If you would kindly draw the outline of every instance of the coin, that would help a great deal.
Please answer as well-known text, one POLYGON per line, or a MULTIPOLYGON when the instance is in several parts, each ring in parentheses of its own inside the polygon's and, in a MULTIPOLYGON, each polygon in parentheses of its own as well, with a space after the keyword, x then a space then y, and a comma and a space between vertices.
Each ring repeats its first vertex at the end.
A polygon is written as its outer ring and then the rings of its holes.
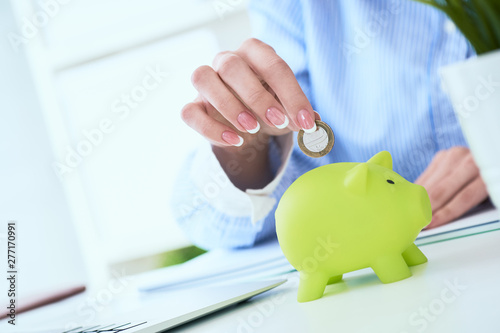
POLYGON ((297 139, 300 149, 308 156, 316 158, 321 157, 329 153, 333 147, 335 139, 332 129, 325 123, 316 119, 317 130, 312 133, 306 133, 301 129, 298 133, 297 139))

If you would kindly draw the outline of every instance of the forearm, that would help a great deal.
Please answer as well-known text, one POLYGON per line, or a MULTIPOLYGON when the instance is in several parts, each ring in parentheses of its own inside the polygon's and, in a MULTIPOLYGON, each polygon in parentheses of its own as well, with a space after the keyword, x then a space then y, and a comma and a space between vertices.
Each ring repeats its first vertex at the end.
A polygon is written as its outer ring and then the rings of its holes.
MULTIPOLYGON (((274 175, 272 181, 264 188, 242 191, 232 184, 222 169, 221 164, 208 146, 200 147, 195 154, 191 155, 181 169, 180 174, 174 189, 175 194, 172 198, 172 210, 175 218, 183 230, 193 243, 203 248, 210 249, 219 247, 230 248, 250 246, 274 235, 274 211, 281 196, 291 183, 301 174, 308 170, 303 168, 308 166, 299 160, 303 155, 292 157, 293 145, 293 137, 291 132, 286 136, 272 138, 264 151, 268 149, 270 173, 274 175)), ((245 156, 249 157, 251 153, 247 151, 245 156)))

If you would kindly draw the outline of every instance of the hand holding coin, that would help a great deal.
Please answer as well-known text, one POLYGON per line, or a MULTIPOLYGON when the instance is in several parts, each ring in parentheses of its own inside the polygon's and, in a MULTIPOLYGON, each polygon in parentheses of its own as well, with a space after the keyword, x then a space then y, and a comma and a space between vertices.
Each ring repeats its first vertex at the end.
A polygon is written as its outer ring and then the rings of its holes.
POLYGON ((212 66, 200 66, 192 74, 191 81, 198 94, 194 101, 185 105, 181 111, 181 116, 185 123, 208 140, 221 166, 235 186, 243 190, 250 188, 264 188, 273 178, 269 161, 269 145, 271 137, 281 136, 301 129, 313 131, 315 115, 312 106, 296 78, 293 71, 271 46, 255 38, 249 38, 237 50, 220 52, 213 60, 212 66), (239 166, 237 174, 232 170, 235 164, 239 166), (246 152, 252 152, 251 156, 246 152))
POLYGON ((335 141, 333 132, 329 126, 325 123, 319 120, 316 120, 316 130, 312 133, 307 133, 303 130, 299 130, 297 139, 300 149, 308 156, 316 158, 324 156, 330 152, 333 147, 335 141))

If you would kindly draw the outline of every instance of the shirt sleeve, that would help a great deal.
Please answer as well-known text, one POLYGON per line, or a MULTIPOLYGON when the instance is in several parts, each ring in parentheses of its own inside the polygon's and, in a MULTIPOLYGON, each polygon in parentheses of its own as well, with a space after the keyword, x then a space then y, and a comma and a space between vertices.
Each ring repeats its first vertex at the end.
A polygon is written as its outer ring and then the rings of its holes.
MULTIPOLYGON (((253 246, 256 242, 276 236, 275 231, 274 214, 279 200, 289 185, 305 171, 292 153, 294 145, 293 132, 289 134, 271 139, 269 152, 271 164, 275 177, 265 188, 242 191, 235 187, 224 172, 208 143, 189 156, 177 179, 172 202, 172 209, 175 218, 190 240, 196 245, 206 249, 222 247, 229 248, 253 246)), ((300 2, 276 1, 266 1, 261 0, 251 2, 249 9, 255 37, 271 45, 293 70, 304 92, 309 95, 309 81, 306 63, 306 55, 302 32, 302 20, 300 2)))

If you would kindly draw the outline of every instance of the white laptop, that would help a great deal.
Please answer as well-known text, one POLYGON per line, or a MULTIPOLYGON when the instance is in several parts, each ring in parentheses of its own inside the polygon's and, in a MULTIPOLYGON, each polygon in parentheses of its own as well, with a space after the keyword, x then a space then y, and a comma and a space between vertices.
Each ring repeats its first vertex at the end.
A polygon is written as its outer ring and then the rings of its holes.
MULTIPOLYGON (((37 328, 33 327, 34 331, 25 331, 36 333, 111 333, 119 332, 128 333, 137 333, 162 332, 228 307, 242 302, 248 299, 278 286, 287 280, 274 280, 272 281, 260 281, 221 285, 209 287, 200 287, 167 292, 159 291, 143 294, 140 299, 134 299, 124 300, 126 310, 116 315, 109 314, 118 307, 106 313, 97 317, 91 324, 79 325, 70 329, 64 327, 64 323, 77 322, 71 316, 58 318, 59 323, 50 322, 37 324, 37 328)), ((22 314, 19 319, 23 321, 22 314)))

